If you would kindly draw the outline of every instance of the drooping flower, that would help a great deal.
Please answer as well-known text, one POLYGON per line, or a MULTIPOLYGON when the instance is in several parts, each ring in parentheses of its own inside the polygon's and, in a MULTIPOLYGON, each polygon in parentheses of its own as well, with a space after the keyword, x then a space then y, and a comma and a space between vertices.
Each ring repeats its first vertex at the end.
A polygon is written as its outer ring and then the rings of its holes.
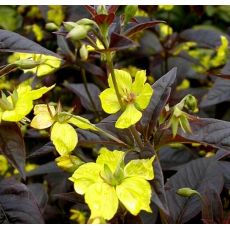
MULTIPOLYGON (((142 70, 136 73, 134 82, 132 82, 132 78, 128 72, 121 70, 114 70, 118 88, 121 98, 123 104, 125 109, 121 115, 116 122, 115 127, 122 129, 127 128, 137 123, 141 119, 142 115, 141 111, 145 109, 148 105, 153 94, 153 90, 151 86, 146 82, 146 72, 142 70)), ((113 114, 122 109, 119 103, 118 98, 116 94, 111 74, 110 74, 108 78, 109 88, 105 90, 100 94, 100 98, 102 105, 103 110, 109 114, 113 114)))
POLYGON ((154 177, 153 167, 152 165, 154 158, 149 159, 133 160, 124 166, 124 159, 125 153, 117 150, 111 151, 105 148, 101 148, 99 152, 100 154, 95 163, 90 162, 82 165, 75 171, 70 180, 74 182, 74 189, 78 194, 85 195, 85 201, 88 205, 91 211, 91 219, 98 217, 101 217, 109 221, 116 214, 118 207, 120 201, 131 214, 136 215, 142 210, 149 212, 151 212, 150 204, 151 192, 151 188, 149 182, 146 180, 152 180, 154 177))
POLYGON ((2 92, 2 97, 0 100, 0 121, 2 120, 6 121, 17 122, 21 120, 27 115, 30 113, 33 107, 33 101, 39 98, 44 94, 53 88, 56 85, 54 85, 50 87, 42 87, 38 89, 34 90, 29 86, 27 85, 20 85, 17 89, 13 91, 13 92, 10 96, 6 97, 7 96, 3 93, 2 92))
POLYGON ((51 131, 51 139, 58 153, 62 156, 66 155, 72 152, 75 148, 78 142, 78 137, 76 132, 72 125, 74 125, 82 129, 86 129, 95 130, 94 125, 90 123, 90 121, 84 118, 77 116, 73 116, 64 112, 58 111, 59 109, 56 111, 54 106, 50 105, 42 104, 38 104, 40 105, 35 105, 34 109, 34 113, 35 117, 33 119, 30 124, 33 128, 40 129, 44 129, 48 128, 52 126, 51 131))

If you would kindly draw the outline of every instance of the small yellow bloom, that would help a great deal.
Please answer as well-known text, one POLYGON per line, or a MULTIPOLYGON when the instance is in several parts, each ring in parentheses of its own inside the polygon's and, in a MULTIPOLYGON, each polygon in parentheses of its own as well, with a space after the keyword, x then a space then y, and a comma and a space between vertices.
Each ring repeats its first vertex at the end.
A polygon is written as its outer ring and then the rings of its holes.
POLYGON ((56 85, 54 85, 50 87, 43 87, 39 89, 34 90, 29 86, 20 85, 17 90, 14 91, 11 95, 7 97, 4 93, 2 93, 2 97, 0 100, 0 121, 2 120, 6 121, 17 122, 21 120, 28 114, 29 114, 33 107, 33 101, 39 98, 44 94, 53 88, 56 85))
MULTIPOLYGON (((153 90, 151 86, 146 82, 146 72, 142 70, 136 73, 134 82, 132 82, 132 77, 128 72, 121 70, 115 70, 115 75, 119 92, 121 97, 122 102, 125 108, 125 109, 121 115, 118 119, 115 125, 116 128, 120 128, 122 129, 127 128, 137 123, 141 119, 142 115, 141 111, 147 108, 148 105, 153 94, 153 90)), ((111 73, 108 78, 109 88, 105 90, 100 94, 100 98, 102 105, 103 110, 109 114, 113 114, 117 112, 121 109, 114 87, 112 80, 111 73)))
POLYGON ((90 123, 90 121, 84 118, 78 116, 74 116, 74 117, 70 114, 64 113, 60 111, 56 111, 54 106, 43 104, 38 104, 40 105, 35 105, 34 110, 34 114, 35 116, 31 122, 31 127, 38 129, 44 129, 48 128, 52 126, 51 131, 51 139, 57 151, 61 156, 66 155, 72 152, 75 148, 78 142, 78 137, 76 132, 72 125, 76 126, 83 129, 88 129, 95 130, 94 125, 90 123))
POLYGON ((105 148, 101 148, 96 163, 91 162, 82 165, 75 171, 70 180, 74 182, 74 188, 77 193, 85 196, 85 200, 91 211, 90 219, 98 218, 99 217, 108 220, 112 219, 117 211, 120 201, 128 211, 134 215, 136 215, 142 210, 149 212, 151 212, 150 204, 151 194, 151 187, 148 181, 154 178, 153 164, 154 156, 149 159, 133 160, 124 166, 124 159, 125 153, 117 150, 111 151, 105 148))

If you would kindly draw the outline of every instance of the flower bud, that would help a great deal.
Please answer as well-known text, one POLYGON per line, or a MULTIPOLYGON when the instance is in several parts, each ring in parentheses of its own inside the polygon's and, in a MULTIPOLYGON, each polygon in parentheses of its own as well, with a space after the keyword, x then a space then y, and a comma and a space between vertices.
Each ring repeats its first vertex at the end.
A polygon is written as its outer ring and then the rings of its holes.
POLYGON ((97 14, 102 14, 107 15, 108 13, 105 5, 99 5, 97 8, 97 14))
POLYGON ((36 61, 32 59, 24 59, 16 61, 13 63, 19 68, 24 70, 25 69, 32 69, 40 65, 42 63, 37 61, 36 61))
POLYGON ((197 101, 197 100, 194 96, 189 94, 189 95, 186 96, 185 103, 185 108, 189 110, 190 111, 195 112, 193 113, 198 112, 197 101))
POLYGON ((64 155, 62 156, 61 156, 55 159, 55 161, 58 167, 64 170, 72 173, 73 172, 81 165, 84 163, 77 157, 72 155, 64 155))
POLYGON ((177 194, 184 197, 190 197, 196 195, 200 196, 200 193, 195 190, 192 189, 188 187, 183 187, 185 188, 181 188, 177 190, 177 194))
POLYGON ((77 25, 96 25, 96 24, 93 20, 86 18, 82 18, 84 19, 81 19, 75 23, 79 24, 77 25))
POLYGON ((54 31, 58 30, 58 27, 55 23, 51 22, 50 23, 46 23, 45 28, 46 30, 50 31, 54 31))
POLYGON ((63 22, 64 27, 66 30, 66 31, 70 32, 77 24, 78 23, 72 22, 63 22))
POLYGON ((88 51, 85 44, 83 44, 80 49, 79 51, 81 59, 82 60, 84 61, 88 59, 88 51))
POLYGON ((129 22, 132 17, 134 17, 138 9, 138 6, 136 5, 127 5, 125 8, 125 13, 124 11, 125 15, 125 23, 129 22))
POLYGON ((85 38, 87 36, 88 28, 89 27, 81 25, 77 25, 67 34, 66 38, 70 38, 75 41, 85 38))

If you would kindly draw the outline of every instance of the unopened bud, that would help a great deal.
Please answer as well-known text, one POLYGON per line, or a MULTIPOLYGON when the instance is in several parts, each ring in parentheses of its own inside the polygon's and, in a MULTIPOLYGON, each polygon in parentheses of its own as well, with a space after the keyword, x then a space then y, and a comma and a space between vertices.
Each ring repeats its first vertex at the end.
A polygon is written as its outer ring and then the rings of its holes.
POLYGON ((84 19, 81 19, 75 23, 79 24, 77 25, 96 25, 96 24, 93 20, 86 18, 82 18, 84 19))
POLYGON ((134 17, 138 9, 138 6, 136 5, 127 5, 125 8, 125 13, 124 11, 125 15, 125 23, 129 22, 132 17, 134 17))
POLYGON ((71 155, 63 155, 65 156, 61 156, 55 159, 55 161, 58 167, 66 171, 70 172, 74 172, 79 166, 83 164, 83 163, 78 157, 71 155))
POLYGON ((88 59, 88 51, 85 44, 83 44, 80 49, 79 51, 81 59, 82 60, 84 61, 88 59))
POLYGON ((195 112, 193 113, 198 112, 197 100, 194 96, 189 94, 189 95, 186 96, 185 101, 185 108, 189 110, 190 111, 195 112))
POLYGON ((51 23, 47 23, 45 26, 45 29, 49 31, 54 31, 58 30, 58 26, 54 23, 50 22, 51 23))
POLYGON ((81 25, 77 25, 67 34, 66 38, 70 38, 75 41, 85 38, 87 36, 88 28, 88 27, 81 25))
POLYGON ((183 187, 185 188, 181 188, 177 190, 177 194, 184 197, 190 197, 196 195, 200 196, 200 193, 195 190, 192 189, 188 187, 183 187))
POLYGON ((97 8, 97 14, 102 14, 107 15, 108 13, 105 5, 99 5, 97 8))
POLYGON ((66 31, 70 32, 77 24, 78 23, 72 22, 63 22, 64 27, 66 30, 66 31))
POLYGON ((40 65, 42 63, 37 61, 36 61, 32 59, 21 59, 23 60, 19 60, 13 63, 19 68, 22 69, 32 69, 40 65))

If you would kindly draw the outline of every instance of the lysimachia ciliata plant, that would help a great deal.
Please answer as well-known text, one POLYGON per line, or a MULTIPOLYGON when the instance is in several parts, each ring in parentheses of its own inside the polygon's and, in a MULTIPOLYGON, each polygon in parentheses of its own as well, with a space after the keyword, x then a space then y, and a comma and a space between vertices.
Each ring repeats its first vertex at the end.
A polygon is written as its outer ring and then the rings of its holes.
MULTIPOLYGON (((157 222, 158 218, 163 223, 185 223, 201 212, 204 223, 210 221, 209 210, 209 199, 216 199, 220 208, 219 195, 224 184, 223 179, 224 174, 219 169, 219 160, 228 153, 222 153, 216 158, 208 158, 215 155, 214 150, 220 149, 229 151, 229 140, 221 133, 225 127, 230 127, 229 122, 199 117, 195 114, 199 112, 197 99, 189 89, 190 82, 186 79, 176 78, 177 70, 174 66, 172 59, 178 56, 193 60, 188 74, 194 73, 214 75, 219 68, 226 63, 228 56, 228 37, 220 35, 215 50, 200 47, 199 41, 182 41, 187 37, 182 34, 180 39, 176 39, 177 35, 166 21, 150 20, 146 10, 134 5, 121 7, 117 6, 85 6, 86 11, 92 16, 83 16, 73 21, 64 19, 64 11, 58 6, 51 6, 47 13, 46 30, 57 36, 58 54, 53 52, 22 36, 6 30, 0 30, 0 42, 7 48, 2 51, 15 52, 8 57, 8 64, 0 69, 1 76, 5 76, 19 70, 28 78, 16 87, 2 91, 0 102, 0 165, 0 176, 5 177, 15 177, 19 180, 44 175, 44 181, 32 184, 29 191, 20 181, 17 188, 30 194, 39 187, 39 192, 47 194, 46 190, 52 187, 50 208, 56 198, 73 203, 66 216, 72 221, 80 223, 127 223, 129 219, 135 223, 157 222), (125 65, 119 59, 124 51, 137 52, 141 58, 146 50, 140 51, 137 46, 148 40, 145 33, 146 29, 152 41, 157 41, 158 46, 152 55, 157 61, 152 63, 153 75, 158 74, 159 62, 162 75, 155 78, 149 70, 125 65), (52 153, 52 161, 42 166, 26 163, 24 138, 39 138, 50 141, 27 157, 31 159, 52 153), (59 77, 70 70, 78 72, 73 81, 66 76, 62 83, 59 77), (75 93, 78 98, 69 103, 70 91, 75 93), (220 139, 213 137, 211 131, 221 132, 220 139), (192 149, 191 154, 181 157, 180 153, 192 149), (168 164, 170 177, 163 171, 168 164), (87 79, 90 73, 94 78, 93 83, 87 79), (70 83, 81 79, 83 84, 70 83), (215 173, 219 176, 214 183, 213 177, 215 173), (10 164, 18 170, 11 170, 10 164), (171 171, 178 171, 171 177, 171 171), (197 154, 194 149, 201 147, 197 154), (21 146, 15 155, 17 146, 21 146), (169 180, 164 179, 165 173, 169 180), (80 104, 83 109, 77 109, 80 104), (148 20, 141 20, 142 16, 148 20)), ((19 221, 44 223, 45 212, 41 207, 48 199, 44 198, 26 220, 20 216, 19 221)), ((30 27, 36 36, 37 41, 42 40, 44 35, 39 25, 34 24, 30 27)), ((174 6, 159 6, 159 11, 170 13, 174 6)), ((0 184, 0 207, 2 206, 1 195, 6 193, 4 181, 1 189, 0 184)), ((3 202, 3 209, 9 210, 8 206, 3 202)), ((223 217, 218 217, 218 222, 224 222, 223 217)), ((30 200, 22 201, 31 206, 30 200)))

